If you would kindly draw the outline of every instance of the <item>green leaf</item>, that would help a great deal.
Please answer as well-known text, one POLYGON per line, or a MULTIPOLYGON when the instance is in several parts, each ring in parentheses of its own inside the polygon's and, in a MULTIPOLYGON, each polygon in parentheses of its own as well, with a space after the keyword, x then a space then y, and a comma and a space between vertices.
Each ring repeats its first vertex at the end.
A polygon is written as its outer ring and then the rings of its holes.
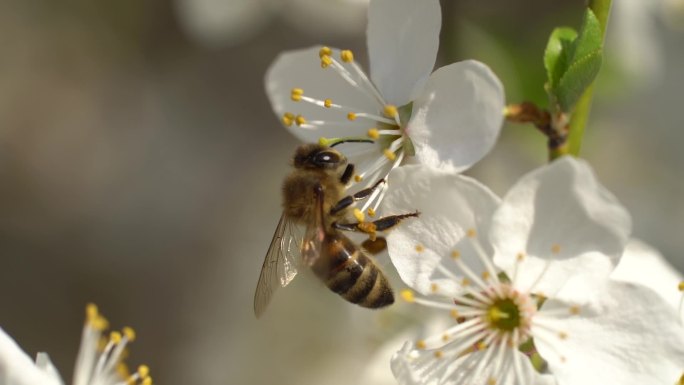
POLYGON ((600 24, 593 11, 587 7, 582 24, 578 34, 569 28, 558 28, 553 31, 548 42, 544 58, 548 79, 547 87, 552 100, 557 102, 562 112, 570 112, 584 91, 592 84, 600 69, 602 61, 602 45, 603 37, 600 24))
POLYGON ((548 42, 544 56, 544 63, 547 73, 548 85, 552 90, 556 87, 561 77, 567 68, 569 60, 568 56, 569 52, 569 48, 572 43, 577 37, 577 32, 573 29, 569 27, 560 27, 553 30, 548 42))

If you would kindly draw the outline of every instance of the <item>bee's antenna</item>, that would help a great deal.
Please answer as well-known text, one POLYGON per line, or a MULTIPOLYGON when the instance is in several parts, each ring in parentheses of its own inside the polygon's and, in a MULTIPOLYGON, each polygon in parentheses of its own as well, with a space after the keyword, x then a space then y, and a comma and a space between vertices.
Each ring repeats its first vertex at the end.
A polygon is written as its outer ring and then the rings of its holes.
POLYGON ((344 139, 335 142, 330 145, 331 148, 343 143, 374 143, 374 141, 369 139, 344 139))

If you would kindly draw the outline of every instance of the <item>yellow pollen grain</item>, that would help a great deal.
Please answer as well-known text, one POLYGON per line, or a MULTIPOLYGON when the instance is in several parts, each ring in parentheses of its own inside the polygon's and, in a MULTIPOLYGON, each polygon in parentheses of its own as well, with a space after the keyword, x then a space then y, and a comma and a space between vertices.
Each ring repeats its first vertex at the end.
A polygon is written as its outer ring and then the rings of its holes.
POLYGON ((678 290, 684 292, 684 281, 683 281, 679 283, 678 286, 678 290))
POLYGON ((396 158, 396 154, 390 150, 389 149, 385 149, 383 152, 384 156, 391 161, 394 161, 396 158))
POLYGON ((421 350, 426 349, 426 344, 424 340, 418 340, 416 343, 416 348, 421 350))
POLYGON ((305 118, 301 115, 297 115, 295 118, 295 124, 296 122, 297 126, 300 126, 306 123, 307 122, 305 118))
POLYGON ((330 56, 326 55, 321 57, 321 68, 327 68, 332 64, 332 60, 330 56))
POLYGON ((461 285, 465 287, 465 286, 469 286, 471 283, 471 281, 469 279, 464 277, 461 282, 461 285))
POLYGON ((453 250, 455 251, 452 251, 451 255, 452 259, 459 259, 461 255, 459 251, 457 250, 453 250))
POLYGON ((368 208, 367 213, 370 217, 375 217, 376 213, 376 211, 372 208, 368 208))
POLYGON ((383 113, 386 117, 391 118, 396 118, 398 115, 398 110, 396 106, 387 104, 389 105, 384 105, 383 113))
POLYGON ((122 330, 123 333, 129 341, 133 342, 136 338, 136 334, 134 329, 130 327, 124 327, 122 330))
POLYGON ((380 137, 379 130, 376 128, 372 128, 368 130, 367 135, 370 138, 376 140, 380 137))
POLYGON ((580 312, 580 307, 578 306, 571 306, 569 309, 570 314, 574 315, 578 315, 580 312))
POLYGON ((481 275, 482 277, 485 281, 489 279, 490 277, 490 273, 487 271, 483 271, 481 275))
POLYGON ((525 254, 521 252, 522 253, 518 253, 516 257, 518 261, 523 261, 525 258, 525 254))
POLYGON ((470 238, 474 238, 477 234, 476 230, 471 228, 467 230, 467 236, 470 238))
POLYGON ((455 319, 458 319, 460 316, 459 312, 457 310, 453 309, 451 310, 450 311, 450 316, 455 319))
POLYGON ((92 320, 91 319, 89 323, 91 327, 99 331, 103 331, 107 329, 109 327, 109 323, 107 319, 104 317, 100 315, 99 315, 92 320))
POLYGON ((122 338, 122 336, 120 332, 116 331, 112 331, 110 334, 110 341, 116 344, 118 344, 121 342, 122 338))
POLYGON ((332 104, 332 100, 330 99, 325 99, 324 102, 324 106, 327 108, 331 108, 332 104))
POLYGON ((362 181, 363 179, 363 177, 357 174, 357 175, 354 176, 354 179, 357 183, 362 181))
POLYGON ((425 250, 423 245, 419 244, 418 243, 415 247, 415 250, 420 253, 424 251, 425 250))
POLYGON ((557 254, 561 251, 561 246, 557 244, 553 244, 551 248, 552 253, 557 254))
POLYGON ((443 356, 443 352, 441 351, 435 351, 434 353, 434 357, 438 359, 442 358, 443 356))
POLYGON ((352 121, 356 120, 357 116, 356 113, 350 112, 347 115, 347 119, 351 121, 352 121))
POLYGON ((355 59, 351 50, 344 50, 340 52, 340 57, 343 62, 350 63, 355 59))
POLYGON ((294 123, 295 117, 292 113, 285 113, 282 118, 282 121, 285 126, 289 127, 294 123))
POLYGON ((558 337, 563 340, 566 340, 568 338, 568 334, 565 332, 559 332, 558 337))
POLYGON ((325 56, 329 56, 332 55, 332 51, 329 47, 325 46, 319 50, 319 57, 322 58, 325 56))
POLYGON ((87 320, 92 321, 96 318, 97 318, 99 314, 97 305, 93 304, 94 303, 90 303, 86 305, 86 316, 87 320))
POLYGON ((408 303, 412 303, 415 301, 415 297, 413 291, 409 290, 410 289, 405 289, 400 292, 400 295, 403 300, 408 303))
POLYGON ((138 375, 142 378, 147 378, 149 375, 149 367, 146 365, 140 365, 137 370, 138 375))
POLYGON ((354 215, 358 222, 364 222, 365 220, 365 216, 363 212, 360 209, 356 208, 353 211, 353 215, 354 215))
POLYGON ((430 287, 431 291, 431 292, 435 293, 439 291, 439 287, 438 284, 434 283, 432 283, 430 287))
POLYGON ((299 88, 293 88, 291 91, 291 100, 296 101, 296 102, 300 101, 302 96, 304 92, 303 89, 299 88))

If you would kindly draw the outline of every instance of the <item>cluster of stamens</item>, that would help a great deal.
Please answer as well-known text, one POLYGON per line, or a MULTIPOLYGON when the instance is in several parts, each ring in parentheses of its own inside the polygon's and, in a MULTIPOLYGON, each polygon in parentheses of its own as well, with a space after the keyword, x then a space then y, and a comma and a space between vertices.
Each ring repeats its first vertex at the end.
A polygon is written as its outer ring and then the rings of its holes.
MULTIPOLYGON (((351 86, 363 92, 375 106, 372 111, 363 111, 334 102, 332 98, 321 98, 307 94, 303 88, 293 88, 290 92, 290 99, 295 102, 307 103, 332 111, 330 120, 309 120, 303 115, 290 112, 283 113, 282 123, 288 127, 295 125, 303 129, 316 129, 320 127, 334 127, 347 126, 362 127, 364 121, 369 122, 363 132, 350 132, 349 138, 367 137, 380 145, 369 148, 360 147, 362 152, 375 151, 380 148, 381 153, 362 164, 357 164, 357 171, 353 179, 357 184, 366 181, 365 189, 385 176, 402 162, 407 152, 405 144, 410 142, 403 129, 406 123, 400 120, 400 109, 396 106, 386 103, 382 96, 354 59, 352 51, 343 49, 336 58, 333 51, 330 47, 322 47, 319 51, 320 67, 327 70, 332 70, 351 86)), ((369 215, 376 210, 384 195, 386 184, 378 189, 375 194, 368 199, 362 211, 368 211, 369 215)), ((328 145, 342 138, 320 138, 321 144, 328 145)))
MULTIPOLYGON (((442 362, 429 367, 435 371, 456 365, 459 369, 464 383, 486 376, 488 384, 496 384, 509 375, 506 368, 513 368, 515 378, 522 384, 523 374, 519 351, 530 357, 537 354, 533 341, 543 341, 547 346, 551 346, 560 362, 565 362, 565 358, 560 352, 563 347, 559 343, 569 338, 568 333, 558 329, 548 317, 562 312, 569 316, 580 314, 580 307, 574 306, 550 310, 540 309, 546 298, 542 294, 533 290, 536 283, 529 289, 524 291, 516 290, 516 281, 519 268, 526 258, 524 252, 517 255, 513 274, 510 278, 495 270, 492 260, 478 241, 475 230, 469 230, 467 236, 472 249, 486 269, 479 275, 461 260, 461 251, 454 250, 449 259, 453 261, 461 275, 457 275, 441 262, 437 267, 438 275, 456 284, 456 291, 445 288, 436 283, 431 283, 428 295, 418 296, 411 290, 402 290, 401 297, 406 301, 449 311, 450 316, 456 324, 442 333, 417 341, 414 347, 415 365, 427 365, 426 360, 439 358, 442 362), (465 364, 468 355, 477 352, 483 352, 476 364, 465 364), (432 354, 417 354, 421 351, 431 351, 432 354)), ((418 254, 425 252, 424 245, 416 245, 415 250, 418 254)), ((558 253, 561 247, 555 244, 550 252, 558 253)))
POLYGON ((96 305, 90 303, 86 308, 86 317, 81 344, 74 374, 74 385, 152 385, 152 378, 149 373, 149 366, 141 365, 132 373, 123 361, 127 353, 127 345, 135 340, 136 336, 135 331, 129 327, 125 327, 120 331, 111 331, 107 338, 103 334, 109 326, 109 322, 100 314, 96 305))

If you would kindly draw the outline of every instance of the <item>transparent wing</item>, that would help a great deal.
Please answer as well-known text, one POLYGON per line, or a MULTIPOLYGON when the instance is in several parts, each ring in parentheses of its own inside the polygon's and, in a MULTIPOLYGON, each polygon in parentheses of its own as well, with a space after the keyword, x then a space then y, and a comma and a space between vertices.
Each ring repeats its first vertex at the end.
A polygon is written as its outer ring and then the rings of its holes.
POLYGON ((297 225, 289 218, 284 213, 281 217, 266 255, 262 267, 256 289, 254 299, 254 311, 257 318, 263 313, 275 291, 280 287, 284 287, 288 285, 297 274, 297 259, 299 258, 301 241, 302 237, 297 225))
POLYGON ((304 265, 312 266, 320 256, 320 254, 322 243, 325 237, 325 230, 323 216, 323 211, 324 195, 321 186, 317 186, 314 194, 316 201, 314 205, 314 209, 311 214, 312 216, 308 223, 304 236, 301 249, 302 261, 304 265))

